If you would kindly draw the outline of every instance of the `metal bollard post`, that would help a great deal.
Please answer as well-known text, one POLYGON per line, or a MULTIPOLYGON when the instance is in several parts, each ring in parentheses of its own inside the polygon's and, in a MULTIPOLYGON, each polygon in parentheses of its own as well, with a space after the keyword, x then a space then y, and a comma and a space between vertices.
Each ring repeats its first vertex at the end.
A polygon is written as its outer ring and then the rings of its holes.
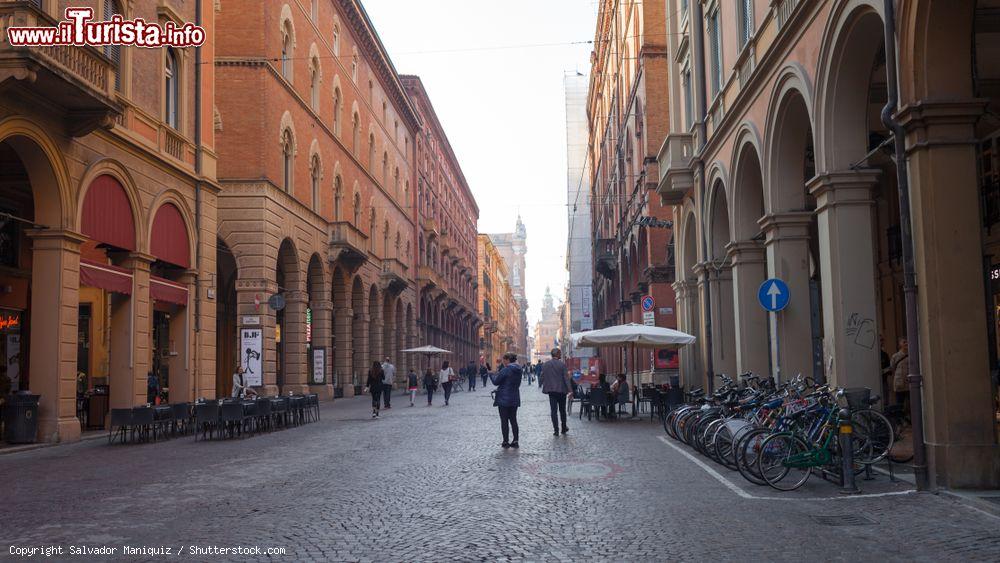
POLYGON ((845 408, 840 410, 839 433, 839 438, 842 457, 842 485, 841 494, 857 494, 861 492, 856 485, 855 475, 853 468, 854 463, 853 440, 853 428, 851 424, 849 410, 845 408))

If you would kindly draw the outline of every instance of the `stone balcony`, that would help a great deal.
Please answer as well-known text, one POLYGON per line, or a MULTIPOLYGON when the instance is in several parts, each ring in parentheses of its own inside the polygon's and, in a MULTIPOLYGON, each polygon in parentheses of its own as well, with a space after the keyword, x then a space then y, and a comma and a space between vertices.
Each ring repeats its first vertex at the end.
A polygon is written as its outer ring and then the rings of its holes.
POLYGON ((661 202, 666 205, 672 205, 680 203, 684 197, 694 186, 693 170, 691 166, 691 160, 693 156, 693 136, 689 133, 673 133, 668 135, 660 149, 657 158, 659 172, 660 176, 657 191, 661 198, 661 202))
POLYGON ((614 249, 615 243, 615 239, 598 239, 595 245, 595 268, 598 273, 608 279, 614 279, 617 268, 617 257, 614 249))
POLYGON ((393 294, 398 295, 410 285, 407 276, 408 267, 396 258, 382 260, 382 270, 380 275, 383 285, 383 289, 388 291, 393 294))
POLYGON ((421 226, 428 238, 432 238, 440 236, 441 232, 436 219, 429 217, 421 217, 420 222, 421 226))
POLYGON ((417 272, 417 279, 418 285, 422 288, 435 288, 442 292, 446 291, 447 287, 444 281, 438 273, 428 266, 419 266, 417 272))
POLYGON ((330 224, 330 248, 329 261, 334 262, 340 260, 355 269, 367 260, 368 256, 367 246, 369 237, 351 223, 346 221, 341 221, 330 224))
MULTIPOLYGON (((115 68, 111 60, 94 47, 66 45, 45 47, 33 46, 11 46, 5 32, 0 39, 0 96, 7 98, 20 97, 27 101, 39 100, 45 108, 54 108, 63 118, 69 134, 75 137, 85 136, 99 127, 110 129, 123 111, 115 95, 115 68)), ((55 27, 56 21, 38 7, 35 2, 0 0, 0 29, 5 31, 10 27, 55 27)))

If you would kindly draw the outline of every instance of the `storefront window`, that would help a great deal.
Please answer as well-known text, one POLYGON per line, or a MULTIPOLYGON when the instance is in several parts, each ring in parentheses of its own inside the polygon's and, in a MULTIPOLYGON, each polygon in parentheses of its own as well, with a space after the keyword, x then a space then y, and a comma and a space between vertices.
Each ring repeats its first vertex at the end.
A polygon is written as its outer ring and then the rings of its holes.
POLYGON ((21 368, 23 353, 21 335, 21 327, 22 317, 21 312, 7 309, 0 309, 0 361, 0 396, 19 390, 21 386, 21 368))

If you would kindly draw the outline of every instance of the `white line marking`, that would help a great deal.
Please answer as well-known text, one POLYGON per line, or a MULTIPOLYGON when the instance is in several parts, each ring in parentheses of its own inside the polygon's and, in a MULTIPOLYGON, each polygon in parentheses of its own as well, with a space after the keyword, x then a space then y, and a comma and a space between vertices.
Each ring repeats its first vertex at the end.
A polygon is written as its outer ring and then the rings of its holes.
POLYGON ((663 436, 657 436, 661 441, 686 457, 728 488, 742 498, 753 500, 798 501, 822 501, 855 499, 905 495, 915 493, 913 489, 902 491, 823 497, 778 497, 753 495, 747 492, 701 460, 692 455, 663 436))

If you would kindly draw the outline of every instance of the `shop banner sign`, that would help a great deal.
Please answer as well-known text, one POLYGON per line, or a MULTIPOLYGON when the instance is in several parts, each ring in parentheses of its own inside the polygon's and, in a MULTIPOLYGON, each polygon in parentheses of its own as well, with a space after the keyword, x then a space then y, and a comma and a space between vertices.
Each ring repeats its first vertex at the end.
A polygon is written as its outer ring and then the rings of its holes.
POLYGON ((19 372, 20 368, 21 334, 6 334, 6 356, 5 360, 7 375, 10 381, 10 386, 11 392, 19 391, 19 372))
POLYGON ((247 385, 253 387, 258 387, 263 384, 262 377, 262 330, 258 329, 244 328, 241 332, 241 364, 244 370, 244 377, 247 385))
POLYGON ((313 384, 325 384, 325 347, 317 347, 312 349, 313 365, 312 364, 313 370, 312 380, 313 384))

